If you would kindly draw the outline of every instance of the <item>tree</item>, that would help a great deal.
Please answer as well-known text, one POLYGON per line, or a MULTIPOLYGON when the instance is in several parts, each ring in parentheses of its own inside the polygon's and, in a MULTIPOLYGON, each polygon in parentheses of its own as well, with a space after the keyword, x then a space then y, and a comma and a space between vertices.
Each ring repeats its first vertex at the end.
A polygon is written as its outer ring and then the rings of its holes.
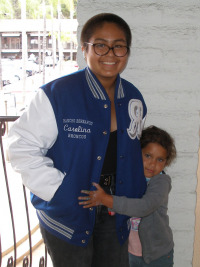
POLYGON ((0 3, 0 19, 10 19, 14 18, 14 10, 12 1, 8 0, 1 0, 0 3))
POLYGON ((53 16, 56 17, 57 17, 57 11, 58 5, 59 3, 61 8, 62 18, 70 19, 70 12, 74 12, 72 13, 75 14, 75 12, 77 4, 77 0, 46 0, 46 5, 47 7, 50 6, 47 9, 47 17, 48 19, 51 15, 51 10, 50 8, 52 5, 53 7, 53 16))
POLYGON ((12 18, 19 19, 21 18, 21 0, 20 1, 18 0, 9 0, 12 2, 12 6, 14 10, 14 17, 12 18))
POLYGON ((41 0, 26 0, 26 18, 29 19, 35 19, 42 18, 43 16, 43 4, 41 0))
MULTIPOLYGON (((21 0, 0 0, 0 19, 20 19, 21 17, 21 0)), ((26 0, 26 13, 27 19, 37 19, 39 15, 42 19, 42 0, 26 0)), ((60 0, 62 16, 67 19, 71 18, 70 13, 71 12, 73 12, 73 17, 76 18, 76 12, 77 0, 60 0)), ((46 13, 46 18, 50 20, 52 16, 51 11, 51 6, 53 6, 53 15, 56 19, 57 17, 57 10, 58 2, 59 0, 45 0, 45 4, 47 8, 46 13)))

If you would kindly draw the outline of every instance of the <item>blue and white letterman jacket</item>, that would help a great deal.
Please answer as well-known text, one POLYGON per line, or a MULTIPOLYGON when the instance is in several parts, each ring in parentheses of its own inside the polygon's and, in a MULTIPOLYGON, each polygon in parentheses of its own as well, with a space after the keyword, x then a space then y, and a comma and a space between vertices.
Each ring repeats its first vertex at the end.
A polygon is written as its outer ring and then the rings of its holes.
MULTIPOLYGON (((70 243, 80 246, 86 246, 92 234, 95 221, 95 208, 85 209, 78 204, 78 198, 81 194, 81 189, 93 190, 92 181, 98 184, 109 139, 111 119, 111 103, 105 90, 90 69, 88 67, 82 70, 55 80, 41 87, 27 110, 11 127, 9 135, 9 155, 11 163, 15 170, 21 173, 24 185, 30 189, 32 203, 36 209, 40 223, 52 234, 70 243)), ((141 93, 130 83, 118 75, 115 90, 115 103, 117 122, 117 159, 116 182, 116 195, 132 198, 140 198, 146 190, 146 181, 144 175, 140 145, 139 141, 147 110, 141 93)), ((121 244, 127 239, 129 232, 127 221, 129 217, 116 214, 116 230, 121 244)))

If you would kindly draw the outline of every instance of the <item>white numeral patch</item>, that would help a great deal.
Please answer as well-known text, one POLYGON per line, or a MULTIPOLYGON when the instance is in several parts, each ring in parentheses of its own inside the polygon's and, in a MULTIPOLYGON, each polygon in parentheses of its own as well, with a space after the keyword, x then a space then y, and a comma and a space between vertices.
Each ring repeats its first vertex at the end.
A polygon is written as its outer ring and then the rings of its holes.
POLYGON ((141 101, 137 99, 133 99, 129 101, 128 109, 129 115, 131 120, 129 128, 127 130, 128 134, 131 139, 135 139, 136 137, 139 139, 140 139, 142 131, 143 125, 143 120, 142 122, 143 116, 143 106, 141 101))

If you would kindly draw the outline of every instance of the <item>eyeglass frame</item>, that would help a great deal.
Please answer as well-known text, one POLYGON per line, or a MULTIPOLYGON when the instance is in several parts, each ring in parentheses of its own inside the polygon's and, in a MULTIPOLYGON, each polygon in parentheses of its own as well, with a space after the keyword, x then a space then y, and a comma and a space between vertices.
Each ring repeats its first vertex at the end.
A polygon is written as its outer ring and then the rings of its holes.
POLYGON ((110 47, 106 44, 102 44, 108 47, 108 50, 105 54, 101 55, 97 54, 95 50, 95 46, 100 44, 102 43, 96 43, 84 42, 84 44, 88 44, 93 46, 94 48, 95 55, 96 54, 99 56, 103 56, 108 54, 111 49, 113 53, 116 57, 122 57, 126 56, 129 52, 130 51, 130 47, 126 46, 120 46, 122 47, 126 47, 127 49, 127 51, 125 55, 121 56, 117 56, 114 51, 115 46, 111 47, 110 47))

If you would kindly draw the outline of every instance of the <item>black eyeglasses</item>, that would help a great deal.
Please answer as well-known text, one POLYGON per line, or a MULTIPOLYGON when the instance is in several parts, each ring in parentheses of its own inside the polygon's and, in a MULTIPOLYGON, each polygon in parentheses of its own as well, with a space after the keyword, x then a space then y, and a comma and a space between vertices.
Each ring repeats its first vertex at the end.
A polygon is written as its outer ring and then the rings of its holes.
POLYGON ((110 50, 112 50, 115 56, 120 57, 124 57, 129 51, 129 47, 120 45, 116 45, 112 47, 109 47, 108 45, 101 43, 93 43, 85 42, 85 44, 92 45, 94 49, 94 51, 97 55, 102 56, 103 56, 109 53, 110 50))

